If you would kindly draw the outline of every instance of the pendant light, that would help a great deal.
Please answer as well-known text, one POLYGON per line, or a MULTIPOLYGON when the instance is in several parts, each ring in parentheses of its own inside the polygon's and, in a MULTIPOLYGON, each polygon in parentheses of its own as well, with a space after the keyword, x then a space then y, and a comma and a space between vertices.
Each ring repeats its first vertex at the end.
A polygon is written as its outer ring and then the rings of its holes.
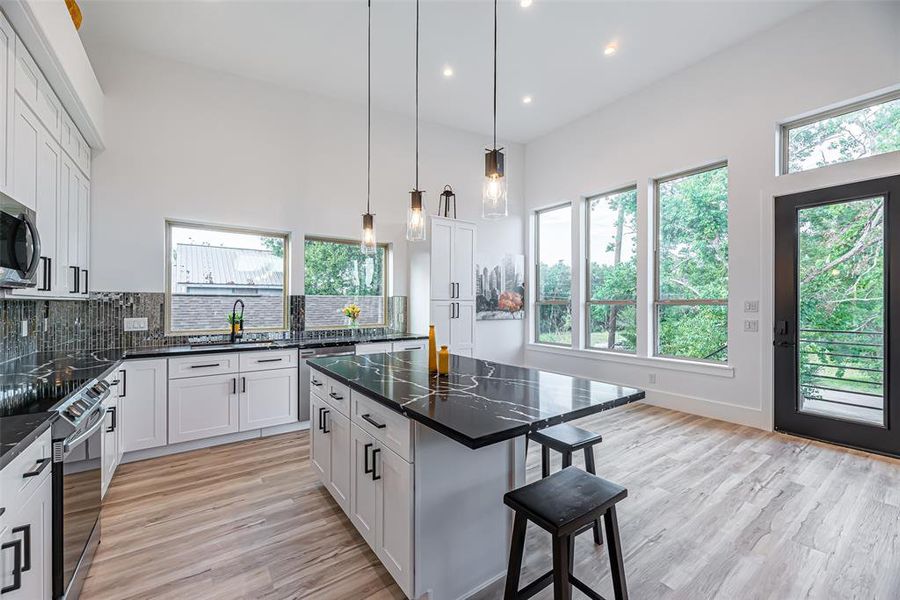
POLYGON ((422 241, 426 240, 425 227, 424 191, 420 190, 418 178, 419 170, 419 41, 419 0, 416 0, 415 57, 415 188, 410 192, 410 206, 408 211, 406 237, 407 241, 422 241))
POLYGON ((494 42, 493 87, 493 149, 486 149, 485 162, 485 178, 483 184, 483 217, 487 219, 494 219, 506 217, 508 213, 507 200, 507 182, 504 171, 504 156, 502 148, 498 149, 496 140, 497 102, 497 19, 498 1, 494 0, 494 42))
POLYGON ((363 219, 361 242, 361 251, 367 255, 374 255, 377 249, 374 216, 370 211, 371 193, 371 0, 368 0, 367 67, 367 200, 366 213, 362 215, 363 219))

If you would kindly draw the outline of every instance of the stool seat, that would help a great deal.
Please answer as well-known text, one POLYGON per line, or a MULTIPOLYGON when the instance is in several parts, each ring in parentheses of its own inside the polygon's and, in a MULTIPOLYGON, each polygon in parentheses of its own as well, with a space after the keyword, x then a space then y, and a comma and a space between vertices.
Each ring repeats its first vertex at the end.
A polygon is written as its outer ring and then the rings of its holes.
POLYGON ((563 423, 530 433, 530 437, 536 442, 562 453, 575 451, 590 447, 602 442, 602 435, 597 433, 586 430, 567 423, 563 423))
POLYGON ((554 535, 563 535, 574 532, 595 520, 606 512, 608 508, 627 497, 627 490, 623 487, 574 467, 568 467, 546 477, 507 493, 504 497, 504 502, 515 511, 523 513, 531 520, 542 528, 554 535))

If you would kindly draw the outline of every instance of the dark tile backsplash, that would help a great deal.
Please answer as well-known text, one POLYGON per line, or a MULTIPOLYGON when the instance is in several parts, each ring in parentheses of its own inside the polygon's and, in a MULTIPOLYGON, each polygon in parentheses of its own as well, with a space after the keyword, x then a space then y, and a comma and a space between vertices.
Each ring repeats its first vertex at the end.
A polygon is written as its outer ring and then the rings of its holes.
MULTIPOLYGON (((0 362, 13 359, 36 351, 89 350, 109 348, 152 347, 184 344, 202 338, 226 338, 226 336, 165 336, 164 294, 149 292, 101 292, 92 294, 87 301, 57 300, 31 300, 0 298, 0 362), (123 319, 127 317, 147 317, 148 331, 124 332, 123 319), (21 336, 22 321, 27 322, 28 335, 21 336)), ((245 339, 279 339, 287 337, 305 337, 313 339, 349 335, 354 332, 344 329, 306 331, 304 325, 304 295, 290 296, 290 332, 246 334, 245 339)), ((407 298, 402 296, 389 297, 389 319, 387 330, 406 332, 407 326, 407 298)))

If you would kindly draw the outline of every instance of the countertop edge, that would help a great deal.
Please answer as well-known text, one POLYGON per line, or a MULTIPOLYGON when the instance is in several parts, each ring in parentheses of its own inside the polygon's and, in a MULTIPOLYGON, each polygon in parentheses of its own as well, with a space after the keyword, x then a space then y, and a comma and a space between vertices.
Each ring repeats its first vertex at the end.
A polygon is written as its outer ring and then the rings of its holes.
POLYGON ((50 428, 57 417, 55 413, 47 413, 47 418, 34 428, 13 446, 0 456, 0 471, 10 463, 26 449, 41 435, 50 428))

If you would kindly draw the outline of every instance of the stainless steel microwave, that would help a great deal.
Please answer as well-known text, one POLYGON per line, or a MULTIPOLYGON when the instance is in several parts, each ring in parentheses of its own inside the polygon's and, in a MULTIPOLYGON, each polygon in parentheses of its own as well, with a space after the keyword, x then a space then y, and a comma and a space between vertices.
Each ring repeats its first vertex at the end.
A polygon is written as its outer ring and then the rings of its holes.
POLYGON ((0 191, 0 288, 23 288, 36 286, 37 273, 41 260, 40 236, 36 227, 36 212, 0 191))

